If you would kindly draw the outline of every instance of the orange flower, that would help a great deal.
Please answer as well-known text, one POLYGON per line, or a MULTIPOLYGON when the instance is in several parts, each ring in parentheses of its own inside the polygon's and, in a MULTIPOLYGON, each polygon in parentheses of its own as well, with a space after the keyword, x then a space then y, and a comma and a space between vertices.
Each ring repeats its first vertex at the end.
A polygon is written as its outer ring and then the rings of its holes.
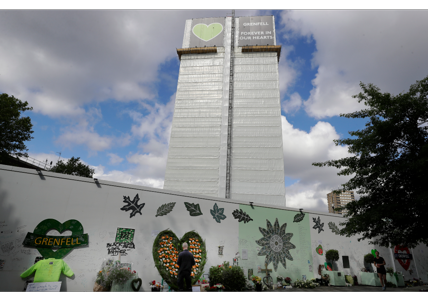
POLYGON ((199 267, 198 263, 197 265, 196 263, 196 267, 199 267))
POLYGON ((174 274, 176 277, 178 275, 175 271, 174 274))
POLYGON ((196 242, 198 242, 198 239, 196 239, 196 242))
POLYGON ((194 276, 194 273, 192 271, 191 276, 194 276))
POLYGON ((196 268, 195 264, 194 266, 191 267, 196 268))
POLYGON ((170 274, 173 274, 172 270, 171 272, 170 270, 170 274))

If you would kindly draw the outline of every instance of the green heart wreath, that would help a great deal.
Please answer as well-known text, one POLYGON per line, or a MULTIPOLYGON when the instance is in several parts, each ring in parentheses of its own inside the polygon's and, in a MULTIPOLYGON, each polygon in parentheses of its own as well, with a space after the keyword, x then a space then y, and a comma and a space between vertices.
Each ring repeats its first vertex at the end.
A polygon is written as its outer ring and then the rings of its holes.
POLYGON ((194 256, 196 263, 191 273, 192 285, 196 283, 203 273, 203 268, 206 263, 207 253, 205 243, 197 232, 192 231, 188 232, 180 239, 170 230, 168 229, 159 233, 154 241, 152 253, 155 265, 158 270, 160 275, 169 286, 176 291, 178 290, 178 265, 176 264, 179 254, 182 250, 182 243, 187 242, 189 246, 189 250, 194 256))
POLYGON ((131 282, 131 286, 133 290, 133 291, 137 291, 141 288, 142 284, 142 279, 140 278, 135 278, 137 279, 133 279, 131 282), (137 283, 137 287, 133 285, 136 283, 137 283))

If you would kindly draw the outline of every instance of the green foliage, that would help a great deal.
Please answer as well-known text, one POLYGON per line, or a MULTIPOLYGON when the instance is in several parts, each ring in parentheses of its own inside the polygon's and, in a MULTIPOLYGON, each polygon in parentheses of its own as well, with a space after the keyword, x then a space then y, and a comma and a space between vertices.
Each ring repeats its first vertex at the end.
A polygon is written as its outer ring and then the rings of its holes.
MULTIPOLYGON (((211 287, 218 283, 223 283, 223 276, 224 266, 222 265, 218 265, 220 266, 212 266, 209 270, 209 283, 211 287)), ((227 263, 227 267, 228 265, 230 263, 227 263)))
POLYGON ((72 175, 76 175, 78 176, 92 178, 93 174, 94 174, 95 170, 86 165, 81 162, 80 161, 80 157, 74 158, 74 156, 68 160, 66 164, 61 160, 58 161, 56 165, 51 168, 50 171, 53 172, 72 175))
POLYGON ((246 288, 246 278, 244 272, 242 268, 238 266, 230 266, 224 270, 223 275, 223 284, 225 287, 226 291, 241 291, 246 288))
POLYGON ((337 250, 332 249, 327 251, 325 257, 326 255, 326 260, 334 261, 338 261, 339 259, 339 255, 338 250, 337 250))
POLYGON ((388 267, 386 270, 386 273, 391 274, 391 275, 394 274, 394 271, 392 267, 388 267))
POLYGON ((367 263, 372 264, 374 262, 375 256, 374 258, 373 254, 369 253, 370 254, 366 254, 364 257, 364 262, 367 263))
POLYGON ((226 291, 241 291, 247 289, 247 280, 245 276, 244 272, 242 268, 238 266, 230 266, 229 262, 225 262, 221 265, 217 266, 212 266, 209 271, 209 276, 210 286, 213 286, 219 283, 224 285, 226 291))
POLYGON ((30 135, 34 132, 32 129, 32 125, 30 117, 22 117, 21 112, 34 109, 31 107, 27 107, 29 104, 5 93, 0 94, 0 164, 4 161, 8 155, 14 155, 20 157, 29 155, 21 152, 28 150, 24 143, 34 138, 30 135))
POLYGON ((108 276, 108 280, 111 285, 113 282, 119 284, 124 284, 125 282, 133 277, 133 275, 130 270, 125 269, 121 269, 117 267, 114 267, 110 272, 108 276))
POLYGON ((379 88, 372 84, 359 83, 363 91, 353 97, 364 103, 367 108, 348 114, 341 114, 341 117, 352 118, 369 118, 364 129, 349 132, 352 137, 333 141, 338 146, 348 146, 348 151, 355 156, 325 162, 313 163, 314 166, 327 166, 339 168, 338 175, 353 176, 347 183, 341 185, 343 190, 355 190, 361 195, 360 199, 349 203, 344 207, 348 212, 348 221, 339 224, 343 227, 339 234, 348 236, 359 235, 360 239, 372 239, 369 243, 382 246, 403 245, 414 247, 420 243, 428 244, 427 228, 428 204, 428 191, 426 187, 426 171, 428 167, 428 77, 412 85, 407 93, 401 93, 395 96, 388 93, 381 93, 379 88))

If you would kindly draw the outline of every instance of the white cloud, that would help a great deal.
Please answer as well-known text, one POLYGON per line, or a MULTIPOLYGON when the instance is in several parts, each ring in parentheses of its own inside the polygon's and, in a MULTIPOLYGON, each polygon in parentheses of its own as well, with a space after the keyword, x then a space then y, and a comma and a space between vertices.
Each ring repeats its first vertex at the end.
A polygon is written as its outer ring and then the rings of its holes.
POLYGON ((108 156, 110 157, 109 164, 114 165, 116 165, 122 162, 124 159, 117 155, 113 153, 107 153, 107 157, 108 156))
POLYGON ((314 87, 308 100, 304 102, 305 109, 309 116, 317 118, 329 117, 358 110, 364 107, 350 96, 360 93, 359 82, 372 83, 380 87, 381 91, 397 94, 403 91, 407 91, 410 85, 427 76, 428 62, 425 58, 428 51, 428 41, 421 38, 426 37, 425 30, 428 26, 428 11, 382 11, 294 10, 281 13, 282 21, 286 31, 284 37, 295 35, 302 35, 315 40, 316 48, 312 62, 313 67, 319 67, 315 78, 312 82, 314 87))
POLYGON ((104 171, 104 167, 100 165, 101 166, 90 166, 95 168, 95 172, 94 177, 98 179, 116 182, 128 184, 138 185, 157 188, 162 188, 164 183, 163 179, 157 179, 146 177, 135 175, 128 171, 126 172, 115 170, 110 171, 105 173, 104 171))
POLYGON ((295 128, 287 121, 286 117, 282 116, 282 127, 284 154, 284 168, 285 176, 299 181, 286 188, 286 207, 304 208, 319 211, 327 211, 327 204, 326 195, 334 189, 338 189, 340 185, 348 181, 351 177, 338 176, 339 169, 328 167, 315 167, 311 163, 319 162, 351 156, 347 151, 347 147, 343 146, 335 146, 332 140, 340 138, 332 125, 328 123, 320 121, 312 128, 309 133, 295 128))
MULTIPOLYGON (((0 29, 2 29, 0 48, 0 92, 4 92, 29 102, 36 112, 53 117, 66 116, 80 117, 84 112, 83 105, 112 99, 124 102, 155 99, 158 93, 153 83, 158 81, 159 65, 171 59, 178 61, 176 49, 181 47, 185 20, 190 18, 226 16, 230 11, 220 10, 64 10, 43 10, 21 11, 0 11, 0 29)), ((250 16, 257 12, 237 11, 238 15, 250 16)))
POLYGON ((297 112, 300 108, 302 104, 302 99, 299 94, 300 93, 295 92, 294 93, 290 95, 290 99, 282 102, 281 104, 282 108, 282 110, 286 113, 292 113, 290 114, 297 112))

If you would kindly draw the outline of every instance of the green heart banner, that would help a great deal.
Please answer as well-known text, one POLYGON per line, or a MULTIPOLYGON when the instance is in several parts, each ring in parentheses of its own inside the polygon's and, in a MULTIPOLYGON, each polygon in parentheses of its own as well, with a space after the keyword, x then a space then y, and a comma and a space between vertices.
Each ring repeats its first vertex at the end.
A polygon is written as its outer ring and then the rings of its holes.
POLYGON ((76 247, 88 245, 89 241, 88 234, 84 234, 83 227, 79 221, 73 219, 65 222, 63 224, 54 219, 45 219, 36 226, 33 233, 28 232, 24 240, 23 245, 37 248, 40 254, 46 259, 51 258, 62 259, 76 247), (52 230, 57 230, 60 234, 69 229, 72 233, 72 236, 49 236, 45 234, 52 230), (52 249, 58 249, 57 251, 53 251, 52 249))
POLYGON ((219 23, 212 23, 208 25, 204 24, 201 23, 194 26, 192 30, 193 34, 200 39, 207 42, 218 36, 222 31, 223 30, 223 26, 219 23))

